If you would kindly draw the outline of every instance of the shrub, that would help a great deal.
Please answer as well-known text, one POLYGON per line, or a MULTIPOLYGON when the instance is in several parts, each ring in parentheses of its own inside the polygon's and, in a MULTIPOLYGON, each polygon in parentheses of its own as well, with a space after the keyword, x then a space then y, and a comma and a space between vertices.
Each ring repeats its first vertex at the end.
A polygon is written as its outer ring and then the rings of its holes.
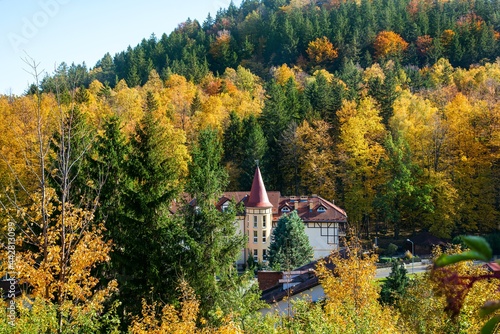
POLYGON ((390 243, 387 248, 386 251, 385 255, 390 256, 394 255, 397 251, 398 250, 398 246, 392 243, 390 243))

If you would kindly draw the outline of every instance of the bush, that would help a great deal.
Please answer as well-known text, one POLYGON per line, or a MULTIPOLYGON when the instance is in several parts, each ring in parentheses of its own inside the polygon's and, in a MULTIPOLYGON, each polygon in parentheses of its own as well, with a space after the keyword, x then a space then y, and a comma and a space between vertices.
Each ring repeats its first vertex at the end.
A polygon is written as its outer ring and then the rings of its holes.
POLYGON ((380 263, 391 263, 393 259, 390 257, 380 257, 379 260, 380 263))
POLYGON ((385 254, 385 255, 390 256, 394 255, 397 251, 398 250, 398 246, 392 243, 390 243, 387 248, 385 254))

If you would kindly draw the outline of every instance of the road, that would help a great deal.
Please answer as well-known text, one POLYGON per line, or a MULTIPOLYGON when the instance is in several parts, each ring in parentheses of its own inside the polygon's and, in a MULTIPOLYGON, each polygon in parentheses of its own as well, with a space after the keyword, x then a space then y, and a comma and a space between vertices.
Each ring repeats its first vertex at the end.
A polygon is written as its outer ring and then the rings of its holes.
MULTIPOLYGON (((428 263, 422 264, 421 262, 418 262, 414 263, 414 266, 412 271, 412 264, 405 264, 408 274, 416 273, 420 273, 425 271, 428 269, 429 265, 428 263)), ((391 267, 386 267, 388 268, 383 268, 377 269, 376 276, 377 279, 380 278, 388 277, 392 269, 391 267)))

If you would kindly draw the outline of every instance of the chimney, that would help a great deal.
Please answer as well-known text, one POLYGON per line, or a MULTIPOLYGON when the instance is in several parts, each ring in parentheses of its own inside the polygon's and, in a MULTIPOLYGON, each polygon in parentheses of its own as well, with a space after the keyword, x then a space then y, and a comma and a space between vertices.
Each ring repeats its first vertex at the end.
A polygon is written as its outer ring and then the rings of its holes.
POLYGON ((313 210, 314 205, 312 201, 309 201, 309 212, 312 212, 313 210))
POLYGON ((258 271, 257 273, 259 288, 261 291, 266 290, 279 284, 279 280, 283 278, 283 273, 281 272, 269 271, 258 271))
POLYGON ((297 210, 298 210, 299 202, 298 201, 294 201, 294 209, 297 210))

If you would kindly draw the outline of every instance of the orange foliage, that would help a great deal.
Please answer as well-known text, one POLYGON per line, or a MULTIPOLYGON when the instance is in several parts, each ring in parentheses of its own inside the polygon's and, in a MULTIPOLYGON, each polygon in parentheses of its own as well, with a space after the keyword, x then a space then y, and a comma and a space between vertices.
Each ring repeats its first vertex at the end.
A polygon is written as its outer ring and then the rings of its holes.
POLYGON ((375 53, 376 57, 381 58, 381 57, 398 56, 408 47, 408 43, 398 34, 391 31, 383 31, 378 34, 374 43, 375 53))
POLYGON ((428 35, 422 35, 424 36, 420 36, 417 38, 416 45, 418 53, 422 55, 426 55, 431 48, 432 46, 433 38, 428 35))
POLYGON ((323 36, 322 38, 318 38, 313 41, 309 42, 308 47, 306 51, 308 55, 311 60, 318 64, 332 61, 338 57, 338 51, 334 48, 333 44, 329 41, 327 37, 323 36))
POLYGON ((218 58, 222 57, 223 53, 228 48, 231 41, 231 37, 229 31, 225 30, 223 30, 218 32, 218 35, 215 41, 211 44, 209 52, 214 58, 218 58))
POLYGON ((458 26, 463 28, 468 27, 477 31, 479 31, 482 27, 484 23, 484 20, 479 16, 474 13, 470 13, 461 17, 457 20, 457 24, 458 26))

